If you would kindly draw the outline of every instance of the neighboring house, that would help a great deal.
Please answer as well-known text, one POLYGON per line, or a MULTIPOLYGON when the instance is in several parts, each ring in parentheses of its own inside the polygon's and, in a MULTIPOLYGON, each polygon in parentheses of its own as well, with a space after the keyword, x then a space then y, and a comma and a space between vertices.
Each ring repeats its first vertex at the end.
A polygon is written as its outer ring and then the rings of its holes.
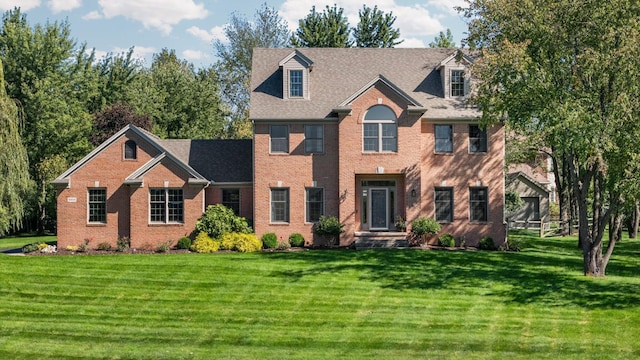
POLYGON ((394 219, 401 217, 410 221, 420 217, 436 218, 442 225, 442 233, 450 233, 474 246, 484 236, 490 236, 498 246, 506 239, 503 213, 504 195, 504 135, 502 125, 484 129, 478 126, 479 110, 465 105, 470 89, 469 55, 458 56, 452 49, 359 49, 355 48, 263 49, 254 49, 252 67, 250 117, 254 124, 254 222, 256 233, 274 232, 284 239, 292 233, 302 233, 308 242, 313 238, 312 227, 321 215, 336 216, 346 225, 339 244, 346 245, 373 232, 395 232, 394 219))
POLYGON ((153 246, 166 241, 174 242, 183 236, 189 236, 193 230, 196 222, 208 204, 222 203, 234 209, 239 215, 251 218, 253 213, 252 178, 252 140, 163 140, 133 125, 128 125, 110 138, 53 181, 57 188, 57 225, 58 247, 63 248, 69 245, 80 245, 86 239, 90 239, 92 247, 105 241, 115 246, 118 238, 129 237, 133 248, 153 246))
POLYGON ((550 221, 549 197, 549 191, 544 185, 537 181, 525 172, 521 171, 512 172, 507 175, 506 189, 514 192, 519 195, 523 202, 523 206, 515 212, 506 216, 509 221, 515 222, 514 225, 518 227, 525 226, 531 222, 539 222, 546 223, 550 221))
POLYGON ((94 244, 108 242, 115 245, 118 238, 130 236, 132 247, 152 246, 191 234, 206 205, 223 203, 253 221, 257 236, 272 231, 285 240, 293 233, 302 233, 308 245, 323 241, 313 235, 312 227, 322 215, 337 216, 345 225, 339 244, 348 246, 359 238, 373 234, 407 235, 395 229, 395 220, 399 217, 411 221, 420 217, 435 218, 442 226, 442 232, 465 239, 467 245, 476 245, 483 236, 491 236, 497 246, 505 241, 504 204, 504 133, 501 124, 484 129, 478 125, 479 110, 467 105, 471 80, 469 68, 472 58, 450 49, 334 49, 254 49, 251 84, 250 117, 254 125, 254 140, 164 140, 129 124, 53 181, 58 187, 58 246, 80 245, 86 237, 94 244))

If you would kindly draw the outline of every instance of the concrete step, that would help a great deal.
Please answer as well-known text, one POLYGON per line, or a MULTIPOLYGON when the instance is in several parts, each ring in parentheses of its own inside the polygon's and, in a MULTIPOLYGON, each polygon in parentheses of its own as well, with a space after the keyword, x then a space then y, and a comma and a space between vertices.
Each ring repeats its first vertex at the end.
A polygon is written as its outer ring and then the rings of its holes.
POLYGON ((357 250, 361 249, 384 248, 404 248, 409 247, 406 233, 394 232, 370 232, 364 233, 356 233, 356 240, 354 243, 357 250))

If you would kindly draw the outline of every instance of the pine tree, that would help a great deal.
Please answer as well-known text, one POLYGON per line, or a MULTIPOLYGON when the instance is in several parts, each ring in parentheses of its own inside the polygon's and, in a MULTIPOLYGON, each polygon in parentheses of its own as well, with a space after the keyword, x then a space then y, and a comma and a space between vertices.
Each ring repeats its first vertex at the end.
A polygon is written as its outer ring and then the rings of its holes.
POLYGON ((396 18, 392 13, 386 14, 375 6, 372 10, 369 6, 364 5, 362 10, 358 11, 360 20, 357 26, 352 29, 356 47, 390 48, 403 42, 398 40, 400 34, 399 30, 392 28, 396 18))

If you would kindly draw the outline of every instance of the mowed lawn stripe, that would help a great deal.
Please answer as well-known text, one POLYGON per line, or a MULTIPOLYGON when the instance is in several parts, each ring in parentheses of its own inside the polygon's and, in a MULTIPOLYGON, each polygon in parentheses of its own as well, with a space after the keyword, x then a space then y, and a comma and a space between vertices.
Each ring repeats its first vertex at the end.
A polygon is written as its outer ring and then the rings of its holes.
POLYGON ((620 272, 604 279, 584 278, 580 273, 580 255, 573 238, 536 239, 522 236, 529 246, 521 253, 400 250, 380 251, 337 250, 247 254, 229 253, 211 254, 0 257, 0 358, 101 358, 172 359, 187 358, 282 359, 370 358, 383 359, 414 358, 438 359, 545 358, 640 358, 636 337, 640 326, 640 290, 638 253, 640 242, 625 240, 620 244, 611 268, 620 272))

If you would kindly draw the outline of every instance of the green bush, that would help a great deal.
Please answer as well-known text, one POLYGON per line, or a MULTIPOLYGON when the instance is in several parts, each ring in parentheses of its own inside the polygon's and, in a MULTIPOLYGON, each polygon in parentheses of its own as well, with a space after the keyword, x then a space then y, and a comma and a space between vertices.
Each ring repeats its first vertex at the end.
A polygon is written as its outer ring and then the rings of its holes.
POLYGON ((22 252, 25 253, 29 253, 40 250, 39 249, 39 244, 37 243, 31 243, 33 244, 28 244, 23 246, 22 248, 22 252))
POLYGON ((500 247, 500 250, 505 251, 514 251, 516 252, 521 251, 522 247, 522 241, 520 238, 514 237, 508 237, 506 240, 505 245, 500 247))
POLYGON ((48 245, 45 243, 39 243, 37 246, 39 251, 43 250, 43 249, 47 248, 48 245))
POLYGON ((431 235, 435 234, 440 231, 441 228, 439 223, 435 219, 429 218, 419 218, 411 221, 411 232, 415 235, 420 236, 427 235, 431 235))
POLYGON ((481 239, 479 243, 479 249, 484 250, 493 250, 495 249, 494 240, 490 237, 486 236, 482 238, 481 239))
POLYGON ((125 236, 122 237, 117 240, 116 248, 117 246, 117 251, 122 252, 123 252, 129 249, 130 247, 131 242, 129 237, 125 236))
POLYGON ((223 234, 235 232, 248 234, 253 232, 249 226, 245 218, 236 216, 233 211, 221 204, 217 204, 208 206, 205 212, 196 223, 195 228, 196 232, 207 232, 211 238, 219 239, 223 234))
POLYGON ((189 249, 191 246, 192 242, 190 238, 188 237, 181 237, 177 243, 176 248, 179 249, 189 249))
POLYGON ((276 234, 274 233, 266 233, 262 235, 261 239, 263 247, 263 248, 268 249, 276 248, 278 245, 278 239, 276 234))
POLYGON ((210 253, 218 251, 220 247, 220 242, 214 240, 204 231, 199 232, 190 248, 193 251, 199 253, 210 253))
POLYGON ((257 238, 256 234, 236 233, 228 233, 223 235, 220 239, 221 244, 220 246, 222 249, 233 250, 241 252, 255 252, 261 250, 263 245, 261 240, 257 238))
POLYGON ((344 232, 343 228, 345 224, 341 224, 338 218, 334 216, 321 216, 318 222, 314 224, 313 229, 314 233, 324 236, 335 236, 339 235, 344 232))
POLYGON ((449 247, 454 247, 455 245, 455 238, 450 234, 444 234, 440 236, 439 235, 438 241, 440 246, 449 247))
POLYGON ((98 250, 104 251, 108 251, 111 250, 111 244, 107 242, 102 242, 98 244, 96 248, 98 250))
POLYGON ((289 236, 289 244, 293 247, 303 247, 305 242, 304 239, 304 237, 299 233, 294 233, 289 236))

